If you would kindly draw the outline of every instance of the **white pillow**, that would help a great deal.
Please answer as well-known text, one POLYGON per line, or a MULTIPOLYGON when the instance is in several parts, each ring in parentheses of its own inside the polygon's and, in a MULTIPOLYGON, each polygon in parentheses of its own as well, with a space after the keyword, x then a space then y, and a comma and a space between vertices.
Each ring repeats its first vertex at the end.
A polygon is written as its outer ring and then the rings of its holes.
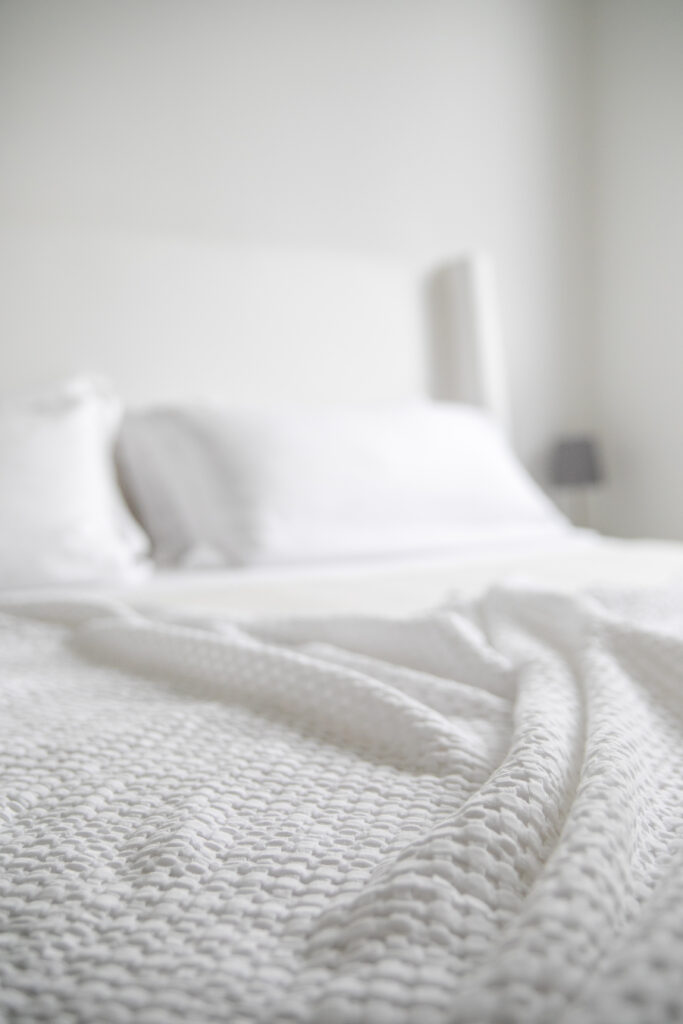
POLYGON ((352 557, 435 551, 494 538, 566 531, 568 524, 520 466, 491 420, 471 407, 417 401, 408 405, 276 413, 242 413, 203 408, 158 408, 126 416, 120 435, 119 455, 122 478, 138 514, 152 538, 157 559, 163 563, 259 565, 352 557))
POLYGON ((0 406, 0 588, 116 580, 136 575, 149 542, 128 511, 117 485, 112 451, 114 434, 120 419, 120 407, 103 385, 85 379, 72 382, 52 397, 0 406))

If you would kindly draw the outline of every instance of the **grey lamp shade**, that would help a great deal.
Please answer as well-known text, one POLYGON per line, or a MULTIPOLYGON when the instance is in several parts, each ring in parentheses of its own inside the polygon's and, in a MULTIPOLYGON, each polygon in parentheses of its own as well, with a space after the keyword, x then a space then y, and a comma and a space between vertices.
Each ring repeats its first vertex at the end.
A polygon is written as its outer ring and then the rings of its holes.
POLYGON ((552 451, 551 464, 551 481, 554 485, 562 487, 581 487, 599 483, 604 479, 603 469, 595 440, 589 437, 570 437, 559 440, 552 451))

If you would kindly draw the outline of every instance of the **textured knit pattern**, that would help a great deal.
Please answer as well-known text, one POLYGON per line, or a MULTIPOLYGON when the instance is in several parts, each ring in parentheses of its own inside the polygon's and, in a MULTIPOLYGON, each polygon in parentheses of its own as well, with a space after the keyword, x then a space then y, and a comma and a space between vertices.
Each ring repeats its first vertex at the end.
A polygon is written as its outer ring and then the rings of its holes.
POLYGON ((328 619, 243 625, 144 616, 113 604, 59 599, 3 600, 0 621, 0 1020, 13 1022, 177 1024, 303 1022, 318 1024, 558 1024, 652 1024, 683 1019, 683 621, 681 593, 570 598, 520 588, 495 590, 472 606, 452 604, 418 620, 328 619))

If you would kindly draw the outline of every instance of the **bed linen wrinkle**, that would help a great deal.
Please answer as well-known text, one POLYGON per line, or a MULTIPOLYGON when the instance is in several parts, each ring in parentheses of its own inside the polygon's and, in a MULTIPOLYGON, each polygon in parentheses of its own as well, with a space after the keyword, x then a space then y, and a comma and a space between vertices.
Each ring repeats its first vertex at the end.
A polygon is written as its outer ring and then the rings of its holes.
POLYGON ((476 688, 509 700, 513 698, 515 689, 515 670, 508 658, 489 644, 477 621, 476 613, 454 615, 449 609, 438 609, 428 614, 406 618, 391 618, 367 615, 264 620, 260 622, 244 624, 252 635, 290 646, 319 642, 337 645, 346 651, 376 659, 398 667, 427 673, 452 682, 454 677, 463 679, 476 688))
POLYGON ((264 643, 234 624, 213 637, 198 629, 166 624, 159 626, 138 616, 126 622, 103 620, 81 630, 74 641, 82 650, 113 665, 147 669, 167 682, 179 678, 194 696, 247 704, 263 715, 284 715, 285 720, 307 732, 317 732, 329 742, 360 748, 366 756, 391 758, 400 768, 408 748, 411 768, 445 775, 465 759, 474 772, 485 756, 479 737, 462 723, 448 721, 446 717, 372 676, 287 648, 264 643), (352 704, 362 701, 367 718, 352 718, 352 704), (382 730, 375 728, 381 720, 382 730))
POLYGON ((0 838, 0 1010, 12 1024, 47 1021, 329 1022, 333 1024, 556 1024, 654 1024, 683 1018, 683 885, 680 874, 683 831, 683 643, 680 589, 640 598, 621 593, 571 597, 529 587, 499 587, 469 605, 458 600, 427 615, 400 621, 376 617, 182 625, 104 601, 6 600, 0 630, 3 719, 0 753, 0 808, 6 824, 0 838))

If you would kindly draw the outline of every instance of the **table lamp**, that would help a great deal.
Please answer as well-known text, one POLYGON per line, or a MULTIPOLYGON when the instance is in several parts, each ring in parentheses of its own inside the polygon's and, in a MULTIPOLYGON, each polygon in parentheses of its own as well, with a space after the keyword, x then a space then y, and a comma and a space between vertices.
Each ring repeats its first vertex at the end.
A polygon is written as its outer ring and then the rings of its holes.
POLYGON ((588 519, 588 509, 586 495, 586 489, 602 482, 604 478, 603 466, 595 439, 588 436, 573 436, 559 439, 556 443, 551 454, 550 475, 551 483, 558 488, 572 489, 583 494, 583 503, 584 519, 588 519))

